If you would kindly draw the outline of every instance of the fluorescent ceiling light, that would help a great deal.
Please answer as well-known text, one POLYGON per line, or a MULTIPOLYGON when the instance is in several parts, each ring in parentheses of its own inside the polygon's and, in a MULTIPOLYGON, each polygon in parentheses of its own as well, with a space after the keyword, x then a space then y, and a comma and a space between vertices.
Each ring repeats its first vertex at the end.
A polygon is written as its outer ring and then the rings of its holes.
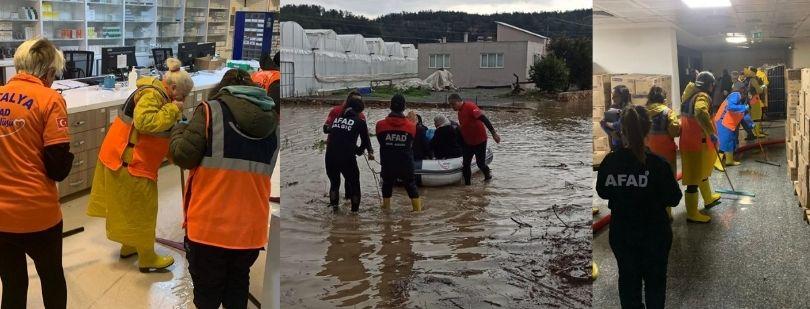
POLYGON ((727 37, 725 38, 726 42, 734 44, 739 44, 744 43, 748 40, 747 39, 746 37, 733 36, 731 37, 727 37))
POLYGON ((690 8, 706 8, 727 7, 731 6, 730 0, 682 0, 683 3, 690 8))

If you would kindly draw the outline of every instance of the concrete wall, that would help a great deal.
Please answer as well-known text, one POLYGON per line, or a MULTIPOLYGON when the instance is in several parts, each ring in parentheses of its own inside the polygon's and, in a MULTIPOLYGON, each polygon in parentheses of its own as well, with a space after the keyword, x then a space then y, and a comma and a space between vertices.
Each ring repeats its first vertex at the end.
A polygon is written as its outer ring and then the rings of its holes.
POLYGON ((529 42, 491 42, 451 43, 438 43, 420 44, 418 64, 419 78, 423 79, 437 70, 429 67, 430 54, 450 54, 450 68, 447 68, 452 74, 456 86, 466 88, 481 86, 506 86, 514 82, 513 73, 518 74, 523 82, 527 79, 529 62, 527 55, 529 42), (480 68, 480 58, 482 53, 504 53, 504 68, 480 68))
POLYGON ((735 48, 731 49, 703 51, 702 54, 704 68, 710 70, 716 74, 721 73, 723 69, 728 69, 729 72, 736 71, 740 71, 746 66, 753 66, 758 67, 764 64, 768 64, 773 65, 783 63, 788 63, 789 59, 789 54, 787 49, 760 49, 756 48, 746 49, 735 48))
POLYGON ((514 41, 526 41, 538 43, 543 45, 547 44, 547 39, 540 38, 538 37, 516 29, 499 24, 497 24, 497 41, 503 42, 514 41))
MULTIPOLYGON (((629 73, 664 74, 672 76, 672 89, 679 89, 678 81, 679 77, 677 57, 677 35, 674 29, 662 26, 652 27, 640 27, 636 26, 632 28, 612 27, 594 27, 593 40, 593 47, 594 53, 593 58, 594 66, 607 73, 629 73)), ((673 103, 680 102, 680 94, 673 90, 673 103)), ((680 104, 673 104, 673 109, 678 113, 680 104)))
POLYGON ((803 68, 810 67, 810 39, 798 39, 793 43, 793 47, 789 53, 790 60, 789 64, 791 68, 803 68))

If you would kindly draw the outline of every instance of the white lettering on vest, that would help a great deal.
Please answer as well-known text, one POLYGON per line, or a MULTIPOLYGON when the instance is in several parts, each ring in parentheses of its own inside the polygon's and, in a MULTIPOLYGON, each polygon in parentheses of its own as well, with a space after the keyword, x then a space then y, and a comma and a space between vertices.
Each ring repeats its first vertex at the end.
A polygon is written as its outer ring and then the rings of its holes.
POLYGON ((618 174, 614 176, 613 174, 608 175, 605 181, 605 186, 624 187, 639 187, 643 188, 647 187, 649 171, 645 171, 645 173, 641 175, 625 174, 618 174))

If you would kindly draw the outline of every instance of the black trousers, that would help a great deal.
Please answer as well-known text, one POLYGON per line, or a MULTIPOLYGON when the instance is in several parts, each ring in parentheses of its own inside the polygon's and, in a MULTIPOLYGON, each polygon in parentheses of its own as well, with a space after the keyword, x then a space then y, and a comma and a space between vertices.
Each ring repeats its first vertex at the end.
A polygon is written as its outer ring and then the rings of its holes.
POLYGON ((393 193, 393 188, 397 181, 398 180, 402 182, 410 198, 419 198, 419 193, 417 187, 413 164, 412 162, 395 162, 395 164, 390 164, 382 165, 381 171, 382 185, 382 194, 383 198, 390 198, 393 193))
POLYGON ((63 224, 61 220, 57 225, 43 231, 31 233, 10 233, 0 232, 0 280, 2 280, 2 302, 0 309, 22 309, 26 308, 29 278, 27 268, 26 255, 30 256, 33 261, 41 281, 42 293, 45 308, 65 308, 67 299, 66 285, 62 263, 62 234, 63 224))
POLYGON ((352 203, 353 209, 359 207, 361 193, 360 184, 360 179, 359 171, 356 159, 353 155, 348 156, 343 154, 337 155, 327 152, 325 159, 326 172, 330 182, 330 198, 333 193, 336 198, 339 197, 339 193, 341 181, 341 174, 345 180, 345 196, 352 199, 352 203))
POLYGON ((463 162, 462 169, 464 181, 466 185, 471 185, 471 165, 472 157, 475 156, 477 167, 484 173, 485 177, 490 177, 490 169, 486 163, 486 149, 487 143, 485 140, 483 143, 476 145, 468 146, 470 145, 462 145, 462 154, 463 162))
POLYGON ((189 265, 189 271, 191 275, 194 287, 194 304, 201 309, 214 309, 219 308, 220 304, 226 309, 247 308, 249 289, 249 281, 250 269, 258 257, 260 249, 236 250, 223 248, 197 243, 185 238, 186 255, 189 265))
POLYGON ((629 237, 631 232, 638 235, 638 231, 614 231, 612 226, 609 241, 617 262, 619 277, 618 281, 620 301, 623 308, 645 308, 642 302, 642 283, 643 281, 646 308, 664 308, 666 296, 666 287, 668 256, 672 241, 672 229, 668 226, 653 233, 646 233, 647 237, 640 241, 638 237, 629 237))

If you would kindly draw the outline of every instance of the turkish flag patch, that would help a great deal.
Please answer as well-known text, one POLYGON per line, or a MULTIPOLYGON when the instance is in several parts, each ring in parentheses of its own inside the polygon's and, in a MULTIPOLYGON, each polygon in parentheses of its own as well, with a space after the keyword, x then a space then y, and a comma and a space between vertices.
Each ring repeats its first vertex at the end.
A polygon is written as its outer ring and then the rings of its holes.
POLYGON ((57 118, 56 123, 57 121, 57 128, 61 129, 69 127, 68 126, 68 121, 66 117, 60 117, 62 118, 57 118))

